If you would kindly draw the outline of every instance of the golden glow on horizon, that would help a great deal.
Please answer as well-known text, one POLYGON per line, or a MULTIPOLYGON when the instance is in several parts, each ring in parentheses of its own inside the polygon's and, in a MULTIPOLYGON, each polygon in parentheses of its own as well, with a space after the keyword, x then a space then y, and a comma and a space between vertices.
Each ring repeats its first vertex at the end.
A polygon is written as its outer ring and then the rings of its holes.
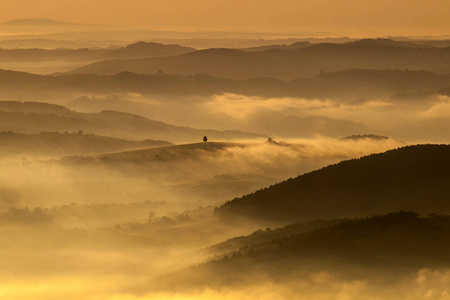
POLYGON ((3 0, 0 6, 0 21, 6 21, 25 18, 49 18, 67 22, 80 23, 120 25, 144 25, 156 29, 179 30, 236 30, 333 33, 355 35, 385 35, 389 34, 410 35, 445 35, 450 33, 450 19, 447 14, 450 9, 450 1, 444 0, 421 1, 417 0, 387 0, 367 1, 345 0, 278 0, 189 0, 156 1, 152 0, 45 0, 41 1, 27 0, 3 0))

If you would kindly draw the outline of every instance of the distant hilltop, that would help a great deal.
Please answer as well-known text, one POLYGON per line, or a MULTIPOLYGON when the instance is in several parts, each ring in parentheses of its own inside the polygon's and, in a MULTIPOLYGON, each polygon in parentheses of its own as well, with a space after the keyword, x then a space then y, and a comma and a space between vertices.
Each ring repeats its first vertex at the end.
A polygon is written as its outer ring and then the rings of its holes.
POLYGON ((21 19, 13 20, 1 23, 0 24, 2 26, 87 26, 84 24, 80 24, 63 22, 50 19, 46 18, 31 18, 27 19, 21 19))
POLYGON ((352 135, 341 138, 339 139, 342 140, 352 140, 356 141, 363 140, 385 140, 389 139, 389 137, 372 134, 362 134, 357 135, 352 135))

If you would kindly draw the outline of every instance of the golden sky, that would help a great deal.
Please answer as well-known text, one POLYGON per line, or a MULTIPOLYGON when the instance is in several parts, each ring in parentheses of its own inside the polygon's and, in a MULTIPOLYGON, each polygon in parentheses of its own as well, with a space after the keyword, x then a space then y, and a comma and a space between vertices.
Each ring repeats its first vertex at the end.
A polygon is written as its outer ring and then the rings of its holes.
POLYGON ((309 0, 157 0, 0 0, 0 22, 24 18, 50 18, 68 22, 125 25, 145 25, 157 29, 180 30, 241 30, 282 32, 327 32, 345 35, 450 35, 450 0, 309 0))

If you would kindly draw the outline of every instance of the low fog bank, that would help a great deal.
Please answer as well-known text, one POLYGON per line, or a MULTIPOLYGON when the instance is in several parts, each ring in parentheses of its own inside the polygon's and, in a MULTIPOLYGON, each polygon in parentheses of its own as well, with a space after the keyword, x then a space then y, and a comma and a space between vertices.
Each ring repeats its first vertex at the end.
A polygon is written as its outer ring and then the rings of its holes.
MULTIPOLYGON (((332 92, 328 95, 313 94, 309 97, 281 97, 279 92, 271 96, 248 96, 239 94, 239 90, 230 94, 226 88, 213 91, 201 85, 210 93, 199 93, 197 97, 187 92, 174 95, 161 93, 149 94, 139 89, 135 91, 127 86, 126 82, 134 83, 141 80, 138 74, 122 74, 113 80, 125 80, 125 87, 120 90, 108 89, 97 91, 93 88, 79 90, 60 87, 56 89, 46 87, 46 78, 41 77, 35 78, 28 74, 10 74, 6 72, 3 77, 12 81, 6 88, 16 97, 21 90, 22 99, 59 103, 77 111, 94 114, 67 115, 55 117, 37 115, 29 118, 39 123, 41 128, 29 128, 29 124, 23 120, 17 131, 28 132, 62 130, 72 132, 81 129, 87 133, 93 133, 132 139, 144 139, 148 138, 166 140, 173 142, 192 142, 206 134, 213 135, 217 138, 233 140, 266 136, 278 139, 309 138, 320 136, 339 138, 350 135, 371 133, 418 143, 433 142, 448 142, 448 134, 446 124, 450 122, 449 99, 447 88, 426 89, 416 88, 414 83, 407 81, 414 89, 406 88, 397 93, 378 94, 370 89, 361 91, 360 94, 342 98, 332 92), (181 127, 150 131, 148 128, 162 125, 147 121, 146 130, 132 124, 130 118, 110 111, 118 111, 134 114, 181 127), (30 77, 38 86, 39 91, 23 90, 14 83, 15 77, 30 77), (115 119, 120 118, 119 128, 109 120, 113 114, 115 119), (234 132, 214 132, 209 130, 234 130, 234 132), (106 126, 105 121, 111 122, 106 126)), ((105 84, 113 79, 80 75, 72 82, 66 75, 54 79, 58 85, 70 84, 85 87, 91 84, 105 84)), ((184 81, 175 75, 163 75, 160 79, 156 73, 153 77, 155 87, 160 85, 157 80, 184 81)), ((18 125, 5 122, 10 115, 4 114, 5 124, 0 123, 0 129, 16 131, 10 127, 18 125)), ((389 81, 389 75, 380 75, 389 86, 397 86, 396 81, 389 81)), ((340 88, 345 91, 353 89, 357 82, 350 81, 347 88, 340 88)), ((408 74, 420 82, 415 76, 423 76, 433 83, 433 76, 408 74)), ((197 75, 202 80, 213 80, 197 75)), ((18 120, 20 114, 13 117, 18 120)), ((252 86, 251 82, 243 84, 252 86)), ((317 89, 322 90, 319 83, 317 89)), ((190 86, 189 82, 184 84, 190 86)))
POLYGON ((0 101, 0 114, 1 118, 0 129, 6 133, 39 134, 43 132, 66 133, 78 132, 81 136, 86 132, 89 136, 96 135, 118 139, 167 141, 169 139, 173 142, 192 142, 201 140, 205 134, 211 138, 229 141, 243 139, 253 139, 268 138, 264 135, 236 130, 227 130, 223 131, 207 129, 198 129, 185 126, 177 126, 153 120, 137 115, 115 111, 105 110, 98 113, 81 113, 70 110, 62 106, 46 103, 34 102, 0 101))
POLYGON ((449 299, 450 271, 444 270, 423 269, 414 273, 398 278, 392 278, 390 283, 380 283, 376 280, 346 280, 333 273, 323 272, 308 274, 303 274, 303 278, 286 283, 263 282, 259 284, 240 289, 225 288, 173 293, 162 292, 158 293, 133 293, 128 286, 142 280, 138 275, 128 277, 105 274, 97 276, 73 277, 49 277, 42 280, 9 280, 2 284, 2 294, 6 299, 19 300, 29 297, 38 300, 58 300, 62 298, 70 300, 86 299, 91 300, 97 299, 114 300, 148 300, 152 299, 173 300, 215 299, 222 300, 251 299, 310 300, 341 300, 364 299, 374 300, 379 299, 445 300, 449 299))
POLYGON ((338 138, 350 135, 372 133, 419 143, 426 142, 449 142, 445 124, 450 123, 449 96, 434 94, 402 96, 385 98, 369 97, 349 102, 343 102, 328 98, 320 99, 252 97, 226 93, 209 97, 169 97, 145 96, 138 94, 92 95, 80 97, 67 103, 68 107, 85 112, 93 112, 105 109, 115 109, 143 115, 151 119, 158 119, 173 124, 203 128, 242 130, 260 133, 279 139, 310 138, 318 135, 338 138))
POLYGON ((266 281, 242 288, 234 288, 204 289, 193 291, 166 293, 164 292, 139 295, 115 295, 113 299, 133 300, 164 299, 172 300, 181 299, 218 299, 222 300, 247 299, 276 299, 289 300, 300 299, 304 300, 311 299, 323 300, 382 299, 442 300, 449 299, 450 271, 446 270, 423 269, 407 274, 379 274, 380 278, 376 279, 349 280, 333 272, 323 272, 300 274, 286 283, 266 281))
POLYGON ((2 185, 0 192, 0 207, 6 210, 9 206, 20 207, 47 207, 72 203, 83 204, 100 204, 113 203, 124 204, 132 202, 166 202, 184 209, 196 208, 200 205, 218 205, 225 201, 300 174, 343 160, 375 152, 381 152, 404 144, 391 139, 379 140, 368 139, 356 140, 336 140, 324 138, 313 139, 297 140, 291 142, 280 142, 273 139, 269 142, 257 143, 218 143, 212 142, 145 149, 115 154, 66 158, 61 161, 41 159, 31 156, 22 156, 1 160, 0 181, 2 185))
POLYGON ((2 298, 8 299, 22 299, 28 297, 35 299, 118 299, 129 300, 164 299, 378 299, 423 299, 444 300, 449 298, 450 274, 446 252, 448 217, 435 215, 427 218, 418 218, 412 213, 400 213, 401 219, 393 219, 387 215, 390 224, 386 227, 381 217, 357 221, 346 220, 340 225, 328 224, 299 235, 291 234, 242 249, 219 260, 203 264, 197 264, 210 259, 196 250, 207 244, 215 243, 228 237, 245 234, 245 230, 231 230, 219 226, 207 216, 200 218, 200 214, 208 214, 208 208, 187 212, 191 219, 174 217, 171 225, 165 220, 150 216, 151 230, 145 223, 123 224, 98 230, 91 230, 80 228, 65 229, 48 225, 8 228, 0 224, 0 242, 7 244, 0 251, 2 268, 0 272, 2 298), (424 243, 430 247, 425 248, 416 246, 424 243), (435 266, 419 267, 430 263, 435 266), (441 255, 428 255, 433 251, 441 255), (413 240, 421 243, 407 243, 413 240))
MULTIPOLYGON (((226 201, 249 194, 297 176, 335 163, 415 143, 450 142, 450 109, 449 76, 422 71, 378 70, 351 70, 332 73, 322 72, 313 77, 287 81, 265 78, 234 80, 199 74, 186 76, 171 74, 157 68, 147 75, 125 72, 110 76, 55 74, 49 77, 1 70, 1 95, 20 101, 1 101, 0 109, 0 298, 10 300, 34 299, 38 300, 257 299, 328 299, 332 300, 377 299, 450 300, 450 262, 449 255, 450 217, 438 214, 446 204, 446 167, 443 156, 423 154, 403 168, 384 160, 349 170, 356 177, 347 177, 345 172, 332 174, 331 179, 308 182, 300 190, 315 188, 323 203, 280 189, 266 197, 275 204, 264 210, 248 209, 259 217, 276 217, 277 210, 286 210, 293 219, 275 218, 262 221, 244 216, 244 222, 235 223, 214 213, 226 201), (401 191, 402 178, 409 182, 403 185, 422 201, 424 216, 407 212, 356 220, 348 217, 393 211, 394 203, 411 204, 401 191), (23 99, 63 104, 74 111, 55 105, 19 102, 23 99), (424 156, 431 157, 438 167, 421 171, 418 167, 429 164, 424 156), (298 212, 285 198, 306 204, 298 212), (443 195, 438 206, 433 206, 433 193, 443 195), (425 177, 408 181, 415 170, 425 177), (316 206, 323 220, 312 220, 316 206), (384 179, 374 186, 374 173, 384 179), (368 178, 366 186, 353 179, 368 178), (364 207, 364 200, 371 200, 375 205, 364 207), (301 215, 307 222, 278 226, 299 221, 301 215)), ((79 45, 89 43, 78 38, 92 38, 91 45, 106 48, 94 50, 23 51, 22 62, 15 57, 4 63, 4 67, 41 73, 67 70, 104 57, 65 57, 60 59, 24 61, 29 53, 40 52, 42 58, 49 53, 108 54, 110 59, 147 56, 146 43, 119 48, 149 35, 146 31, 121 31, 41 35, 54 41, 28 41, 36 44, 79 45)), ((214 40, 209 33, 195 33, 204 37, 193 38, 190 33, 154 33, 155 40, 180 41, 201 47, 215 45, 260 46, 268 42, 220 33, 214 40)), ((350 44, 359 46, 397 42, 386 40, 368 40, 350 44)), ((260 56, 263 49, 247 49, 243 56, 260 56)), ((242 53, 237 50, 212 50, 194 54, 217 53, 242 53)), ((270 46, 269 53, 278 53, 286 47, 270 46)), ((8 50, 1 53, 15 55, 21 50, 8 50)), ((393 161, 401 162, 406 156, 399 155, 393 161)), ((337 45, 325 44, 332 52, 337 45)), ((346 38, 330 42, 351 41, 346 38)))
MULTIPOLYGON (((254 224, 234 228, 220 222, 213 215, 214 205, 292 176, 344 159, 397 147, 399 143, 393 140, 340 140, 321 138, 285 142, 275 141, 259 143, 208 143, 180 145, 119 153, 53 160, 30 155, 21 155, 0 160, 0 244, 4 245, 0 251, 1 296, 7 299, 21 299, 28 297, 35 299, 91 299, 152 298, 156 295, 143 296, 149 291, 144 287, 156 276, 184 268, 207 259, 209 254, 197 250, 237 236, 249 234, 259 228, 254 224)), ((176 296, 159 294, 162 298, 176 296)))
MULTIPOLYGON (((262 283, 288 287, 289 294, 281 295, 282 299, 301 295, 329 299, 337 294, 337 283, 348 283, 348 287, 359 287, 349 293, 347 297, 366 297, 370 289, 377 287, 374 291, 377 298, 382 296, 408 298, 404 296, 421 297, 426 293, 438 299, 449 294, 446 286, 432 292, 430 287, 425 290, 416 290, 409 294, 410 290, 406 290, 404 284, 414 281, 419 285, 431 282, 427 280, 442 276, 438 284, 448 281, 448 269, 450 261, 446 250, 449 244, 448 233, 450 229, 450 216, 434 214, 423 218, 412 212, 401 212, 361 219, 348 219, 336 224, 329 223, 318 228, 294 234, 291 228, 285 227, 283 236, 253 243, 255 239, 250 240, 248 245, 219 258, 167 275, 158 277, 148 285, 155 290, 169 290, 188 293, 210 288, 221 291, 232 290, 245 290, 251 287, 261 287, 262 283), (417 247, 417 245, 426 245, 426 247, 417 247)), ((270 229, 259 235, 271 235, 270 229)))
POLYGON ((196 250, 236 235, 248 234, 248 229, 227 228, 217 222, 212 216, 212 207, 206 207, 178 214, 172 213, 162 216, 161 211, 165 203, 132 203, 127 205, 65 205, 49 208, 22 209, 12 208, 0 214, 0 259, 1 268, 0 273, 0 295, 5 299, 23 299, 28 297, 34 299, 112 299, 128 293, 130 286, 147 282, 152 278, 166 272, 174 272, 196 262, 206 259, 205 255, 197 252, 196 250), (160 213, 152 213, 159 209, 160 213))
POLYGON ((164 292, 158 293, 133 293, 127 285, 143 280, 138 276, 112 276, 105 274, 98 276, 87 276, 83 278, 59 277, 49 277, 45 280, 10 280, 2 285, 2 294, 6 299, 19 300, 29 297, 38 300, 58 300, 62 298, 72 300, 86 299, 127 300, 148 300, 153 299, 176 300, 186 299, 190 300, 207 299, 230 300, 243 299, 247 300, 258 299, 268 299, 293 300, 297 299, 338 300, 366 299, 370 300, 383 299, 394 300, 398 299, 427 300, 449 300, 449 271, 441 270, 423 269, 408 276, 393 278, 391 283, 381 284, 376 280, 346 280, 332 273, 323 272, 311 274, 304 274, 303 279, 294 280, 287 284, 267 282, 241 289, 224 288, 220 289, 205 289, 198 291, 171 293, 164 292), (95 287, 91 283, 95 281, 95 287))
POLYGON ((92 134, 84 134, 81 129, 77 132, 67 132, 62 133, 54 132, 41 132, 38 134, 26 134, 9 131, 0 132, 0 155, 4 158, 22 156, 46 158, 58 158, 62 156, 77 155, 83 155, 99 153, 108 153, 152 147, 157 147, 171 145, 170 142, 158 140, 151 140, 135 141, 96 135, 92 134))

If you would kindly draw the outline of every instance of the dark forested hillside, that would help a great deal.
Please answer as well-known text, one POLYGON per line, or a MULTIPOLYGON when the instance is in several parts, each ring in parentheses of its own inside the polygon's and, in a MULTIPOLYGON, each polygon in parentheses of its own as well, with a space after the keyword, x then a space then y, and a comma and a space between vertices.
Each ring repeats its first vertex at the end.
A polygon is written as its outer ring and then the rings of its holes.
POLYGON ((225 220, 252 219, 264 222, 271 221, 286 222, 296 220, 358 216, 404 209, 411 209, 421 213, 450 212, 448 195, 450 191, 450 145, 418 145, 406 147, 343 162, 314 171, 230 201, 215 210, 216 215, 225 220))
POLYGON ((363 280, 383 277, 386 285, 391 280, 398 280, 397 276, 410 272, 414 273, 423 268, 441 268, 450 266, 450 258, 447 253, 450 242, 450 216, 436 215, 421 218, 415 213, 402 211, 363 219, 344 220, 339 224, 321 228, 298 234, 293 234, 244 247, 218 260, 213 260, 207 263, 194 266, 173 274, 160 277, 156 282, 158 288, 162 287, 174 289, 192 287, 240 286, 265 281, 287 282, 307 277, 316 272, 329 272, 336 273, 350 280, 355 279, 363 280))

